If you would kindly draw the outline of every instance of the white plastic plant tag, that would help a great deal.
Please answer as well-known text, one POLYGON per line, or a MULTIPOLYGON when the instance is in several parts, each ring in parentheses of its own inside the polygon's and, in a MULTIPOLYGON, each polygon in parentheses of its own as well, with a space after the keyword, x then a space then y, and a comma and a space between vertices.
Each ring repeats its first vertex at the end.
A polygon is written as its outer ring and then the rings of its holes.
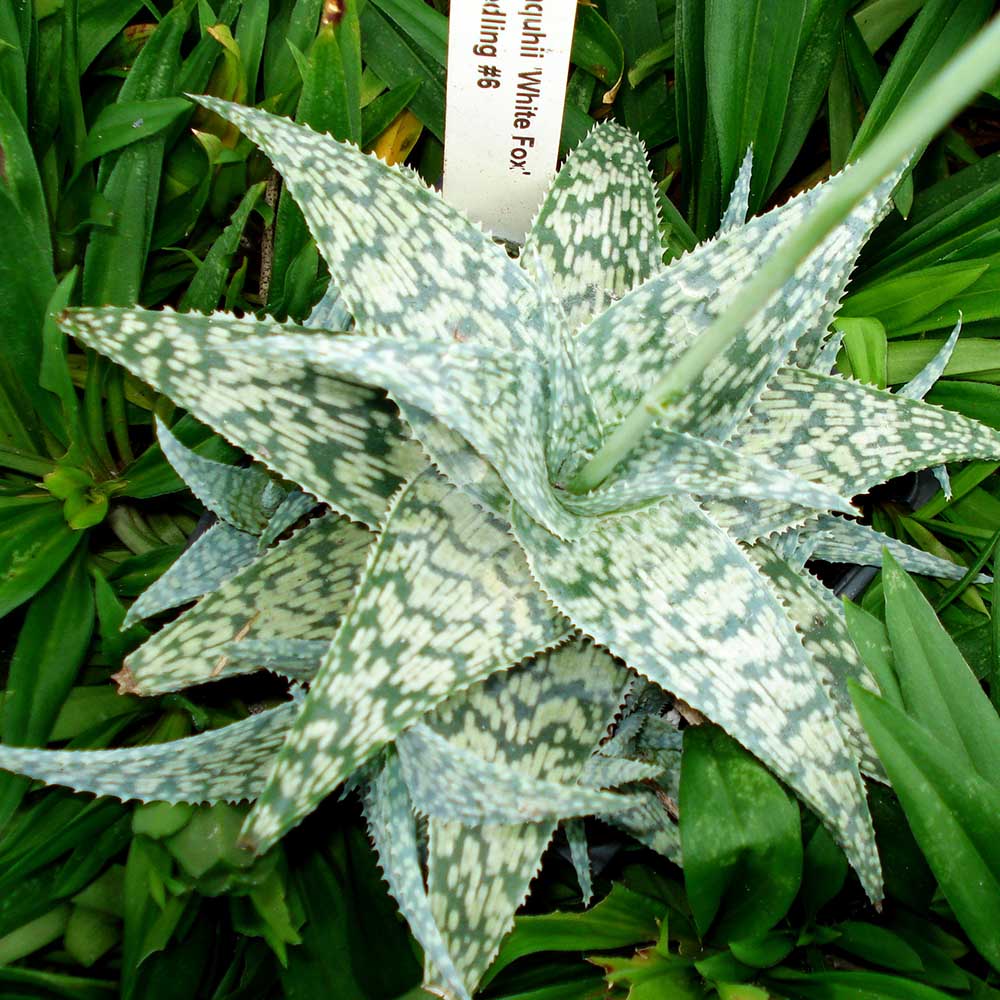
POLYGON ((556 167, 577 0, 453 0, 450 13, 443 191, 446 198, 499 237, 521 243, 556 167))

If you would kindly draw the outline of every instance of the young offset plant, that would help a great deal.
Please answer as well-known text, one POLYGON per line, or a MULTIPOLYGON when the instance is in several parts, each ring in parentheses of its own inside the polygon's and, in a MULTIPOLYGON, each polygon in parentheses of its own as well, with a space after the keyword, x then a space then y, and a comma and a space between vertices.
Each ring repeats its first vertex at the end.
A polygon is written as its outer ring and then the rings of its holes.
MULTIPOLYGON (((596 127, 558 174, 516 261, 413 175, 279 117, 211 98, 198 100, 258 143, 285 178, 332 273, 331 290, 305 326, 255 318, 107 308, 66 314, 64 328, 158 388, 262 463, 234 469, 194 455, 159 427, 165 453, 221 521, 132 610, 142 616, 206 595, 134 653, 118 676, 122 691, 151 695, 267 667, 292 680, 294 698, 233 725, 169 744, 93 753, 0 748, 0 767, 95 793, 174 802, 256 799, 243 831, 246 846, 261 854, 344 782, 360 790, 387 881, 426 956, 427 985, 467 998, 492 960, 559 821, 596 813, 677 859, 679 843, 664 801, 672 775, 637 752, 662 689, 704 713, 757 755, 819 815, 876 901, 882 884, 861 771, 879 778, 881 769, 848 697, 848 679, 875 686, 852 646, 838 605, 802 568, 809 557, 879 563, 884 543, 912 570, 960 577, 963 571, 828 512, 851 513, 850 497, 903 472, 969 457, 1000 457, 1000 434, 918 400, 947 360, 940 356, 906 393, 891 394, 829 373, 840 341, 829 329, 858 253, 886 208, 902 162, 997 68, 995 25, 955 70, 947 71, 851 169, 768 214, 745 223, 751 164, 748 156, 718 237, 664 268, 653 186, 640 142, 615 124, 596 127), (630 709, 613 741, 594 753, 631 689, 630 709)), ((580 826, 569 827, 582 882, 589 880, 580 826)))

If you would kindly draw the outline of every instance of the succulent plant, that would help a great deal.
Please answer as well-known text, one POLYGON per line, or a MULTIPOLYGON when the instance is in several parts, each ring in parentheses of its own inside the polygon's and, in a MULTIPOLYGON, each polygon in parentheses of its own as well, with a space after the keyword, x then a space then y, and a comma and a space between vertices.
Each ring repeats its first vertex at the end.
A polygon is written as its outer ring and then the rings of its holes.
MULTIPOLYGON (((881 181, 804 259, 790 279, 659 408, 648 406, 648 387, 674 370, 838 185, 852 184, 852 169, 747 222, 749 155, 718 236, 665 266, 655 196, 641 143, 615 124, 597 126, 559 172, 516 259, 404 168, 390 168, 356 149, 261 111, 203 97, 200 102, 260 144, 296 199, 331 272, 331 290, 306 325, 260 318, 107 308, 71 311, 62 324, 83 343, 111 357, 244 449, 259 464, 233 469, 200 459, 159 428, 165 452, 220 520, 132 610, 142 616, 205 596, 134 652, 118 677, 122 690, 151 695, 267 667, 291 679, 292 699, 240 722, 166 745, 88 752, 0 748, 0 767, 100 794, 173 802, 255 799, 242 837, 261 853, 341 785, 359 789, 388 883, 427 956, 426 982, 448 995, 467 998, 489 964, 560 820, 597 814, 678 860, 679 844, 666 806, 679 748, 662 716, 668 693, 722 726, 781 777, 828 827, 876 901, 882 881, 862 775, 882 776, 846 690, 849 678, 874 687, 849 638, 838 603, 803 567, 813 557, 877 564, 886 545, 911 570, 957 577, 963 572, 851 520, 851 497, 904 472, 971 457, 1000 457, 1000 435, 964 417, 830 373, 839 342, 831 326, 859 251, 886 208, 898 174, 881 181), (588 473, 637 412, 643 433, 594 483, 588 473)), ((567 827, 583 885, 590 881, 580 824, 567 827)), ((909 395, 919 396, 943 365, 941 357, 909 395)))

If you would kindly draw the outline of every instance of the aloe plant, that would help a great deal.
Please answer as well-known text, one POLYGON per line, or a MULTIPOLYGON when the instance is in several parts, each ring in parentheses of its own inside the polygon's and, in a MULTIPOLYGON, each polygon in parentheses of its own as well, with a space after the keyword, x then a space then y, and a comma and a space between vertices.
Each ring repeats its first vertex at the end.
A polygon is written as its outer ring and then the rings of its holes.
MULTIPOLYGON (((63 328, 165 393, 249 453, 259 464, 239 470, 198 458, 160 427, 164 451, 222 523, 187 553, 134 612, 141 616, 205 596, 131 655, 118 677, 121 690, 151 695, 267 667, 290 678, 292 699, 227 727, 165 745, 92 752, 0 748, 0 767, 101 795, 174 802, 256 799, 242 833, 246 847, 262 853, 339 786, 359 789, 388 883, 425 952, 427 985, 467 998, 491 961, 560 821, 595 813, 679 859, 668 802, 676 756, 656 720, 666 692, 719 723, 780 776, 822 819, 876 901, 882 882, 861 772, 882 774, 846 691, 849 679, 875 688, 848 635, 838 603, 802 568, 809 557, 878 562, 885 545, 910 569, 959 578, 964 572, 851 521, 851 497, 903 472, 970 457, 1000 457, 1000 436, 967 418, 830 373, 839 340, 830 327, 859 251, 884 212, 899 173, 889 171, 915 142, 905 129, 872 152, 873 170, 856 166, 765 215, 746 221, 751 160, 748 156, 718 237, 664 267, 654 189, 639 140, 613 123, 594 128, 557 175, 516 260, 406 169, 390 168, 354 148, 258 110, 204 97, 199 101, 259 144, 282 174, 332 272, 331 290, 306 325, 246 317, 109 308, 67 312, 63 328), (625 706, 615 738, 594 753, 625 706)), ((582 884, 589 882, 579 825, 569 828, 582 884)))

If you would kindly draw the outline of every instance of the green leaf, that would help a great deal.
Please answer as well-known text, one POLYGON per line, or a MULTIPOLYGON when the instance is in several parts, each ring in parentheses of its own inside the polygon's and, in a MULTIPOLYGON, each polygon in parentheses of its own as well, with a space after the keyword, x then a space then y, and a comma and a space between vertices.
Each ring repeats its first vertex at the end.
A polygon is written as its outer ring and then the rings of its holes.
POLYGON ((254 560, 258 550, 257 540, 251 535, 225 524, 215 524, 198 538, 181 555, 130 607, 124 623, 126 627, 141 620, 182 605, 216 589, 254 560))
POLYGON ((37 750, 0 746, 0 768, 79 791, 145 801, 190 802, 238 801, 255 797, 262 788, 278 750, 301 706, 296 702, 291 702, 218 729, 164 743, 110 750, 37 750))
POLYGON ((165 97, 153 99, 119 102, 103 108, 92 125, 85 142, 76 159, 75 168, 77 172, 88 163, 109 153, 155 135, 172 125, 181 117, 192 110, 190 102, 183 97, 165 97))
POLYGON ((658 216, 655 191, 646 162, 645 149, 634 135, 612 123, 596 126, 572 152, 552 184, 532 224, 519 259, 530 275, 534 261, 539 261, 550 276, 563 307, 570 331, 584 325, 611 302, 662 270, 662 249, 657 226, 658 216))
POLYGON ((90 346, 102 351, 225 435, 263 463, 355 519, 371 527, 380 523, 392 493, 421 463, 415 448, 406 441, 402 425, 393 411, 371 388, 318 374, 289 360, 284 362, 232 353, 240 342, 259 336, 275 336, 288 328, 271 321, 150 311, 78 310, 66 315, 63 328, 90 346), (182 372, 173 368, 177 355, 186 358, 182 372))
POLYGON ((967 762, 964 752, 956 752, 899 709, 866 691, 853 689, 854 701, 904 808, 910 826, 957 918, 980 952, 994 967, 1000 967, 1000 947, 996 935, 1000 910, 1000 790, 978 774, 967 762))
POLYGON ((859 997, 872 1000, 946 1000, 948 995, 934 988, 915 981, 909 975, 905 978, 874 972, 799 972, 791 969, 781 968, 770 973, 770 987, 796 1000, 854 1000, 859 997))
POLYGON ((852 639, 867 667, 878 683, 879 693, 888 701, 898 707, 903 708, 903 700, 893 661, 893 651, 885 624, 857 605, 845 600, 844 607, 846 624, 852 639))
POLYGON ((903 972, 920 973, 925 970, 920 955, 903 939, 886 928, 868 922, 854 921, 845 921, 835 926, 840 936, 832 943, 835 947, 867 962, 903 972))
POLYGON ((996 781, 996 762, 1000 757, 1000 718, 949 635, 938 621, 930 605, 892 557, 887 554, 883 574, 886 603, 886 621, 904 708, 909 716, 953 752, 960 755, 988 781, 996 781))
POLYGON ((514 509, 514 529, 534 573, 551 599, 575 624, 631 666, 723 726, 769 766, 822 817, 849 856, 872 897, 879 897, 880 881, 863 786, 832 705, 787 614, 754 567, 727 536, 690 501, 671 497, 653 512, 602 520, 591 532, 575 542, 563 543, 514 509))
POLYGON ((632 890, 620 882, 615 882, 608 895, 592 908, 583 912, 558 912, 541 915, 520 915, 515 918, 513 931, 504 941, 483 982, 483 988, 501 971, 519 958, 547 951, 567 951, 571 952, 622 948, 656 940, 664 911, 663 902, 632 890))
POLYGON ((755 760, 719 729, 701 725, 685 731, 680 790, 680 824, 687 895, 701 936, 711 931, 717 940, 727 941, 753 937, 767 932, 785 915, 798 892, 802 869, 802 848, 797 804, 755 760))
MULTIPOLYGON (((17 746, 36 746, 45 744, 86 656, 94 625, 94 597, 86 567, 84 553, 80 552, 63 567, 35 597, 27 611, 10 664, 2 715, 4 744, 17 746)), ((3 780, 0 796, 0 827, 10 818, 27 789, 27 782, 3 780)))
POLYGON ((561 640, 567 632, 565 620, 548 604, 529 574, 522 553, 503 526, 429 471, 404 489, 393 503, 387 524, 371 552, 363 578, 308 695, 303 711, 276 765, 271 782, 249 817, 244 836, 261 851, 303 818, 323 798, 398 733, 454 692, 561 640), (408 684, 398 685, 396 663, 407 663, 408 684))
POLYGON ((232 661, 224 651, 229 643, 243 639, 281 638, 330 640, 360 580, 373 536, 362 528, 330 513, 313 521, 229 579, 190 610, 158 632, 126 660, 126 669, 118 676, 121 689, 151 695, 252 670, 253 664, 232 661))
MULTIPOLYGON (((455 746, 464 748, 500 765, 523 769, 528 775, 567 785, 575 782, 618 707, 625 674, 612 658, 594 646, 573 642, 527 666, 496 675, 440 707, 428 724, 455 746), (546 747, 544 757, 536 753, 539 746, 546 747)), ((489 836, 455 822, 431 818, 429 825, 428 890, 433 913, 470 993, 485 972, 512 923, 514 912, 524 899, 557 824, 552 821, 491 826, 489 836)))

